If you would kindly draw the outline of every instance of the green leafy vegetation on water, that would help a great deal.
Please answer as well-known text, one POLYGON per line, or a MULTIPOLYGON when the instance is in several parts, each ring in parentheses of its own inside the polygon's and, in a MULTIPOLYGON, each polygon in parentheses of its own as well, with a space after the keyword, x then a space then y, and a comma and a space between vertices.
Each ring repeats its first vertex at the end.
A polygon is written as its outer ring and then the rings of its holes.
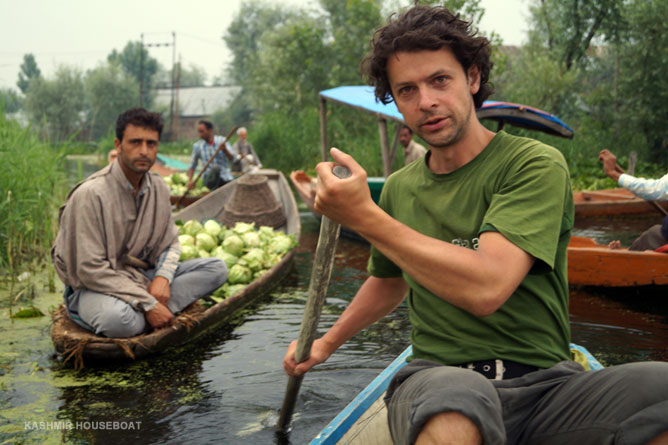
POLYGON ((57 209, 63 199, 62 186, 64 177, 62 169, 65 147, 54 147, 41 141, 28 129, 22 129, 16 122, 5 119, 4 114, 0 114, 0 285, 5 285, 9 290, 9 304, 14 303, 22 297, 32 297, 35 291, 32 278, 48 257, 50 248, 55 236, 57 225, 57 209))

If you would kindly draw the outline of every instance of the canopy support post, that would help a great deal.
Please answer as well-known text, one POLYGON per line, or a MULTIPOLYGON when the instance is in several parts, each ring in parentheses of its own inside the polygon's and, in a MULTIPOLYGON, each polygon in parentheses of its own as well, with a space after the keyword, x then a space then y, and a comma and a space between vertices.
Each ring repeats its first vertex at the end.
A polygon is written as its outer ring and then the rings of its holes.
POLYGON ((401 131, 403 127, 403 124, 397 122, 396 124, 396 128, 392 143, 390 154, 390 163, 389 161, 390 166, 392 166, 394 162, 396 155, 399 140, 399 136, 401 131))
POLYGON ((320 116, 321 138, 321 142, 322 158, 324 162, 328 161, 328 152, 327 129, 327 110, 326 99, 320 97, 320 116))
POLYGON ((384 175, 386 178, 391 174, 392 166, 389 153, 387 131, 387 120, 379 116, 378 123, 382 156, 384 175))

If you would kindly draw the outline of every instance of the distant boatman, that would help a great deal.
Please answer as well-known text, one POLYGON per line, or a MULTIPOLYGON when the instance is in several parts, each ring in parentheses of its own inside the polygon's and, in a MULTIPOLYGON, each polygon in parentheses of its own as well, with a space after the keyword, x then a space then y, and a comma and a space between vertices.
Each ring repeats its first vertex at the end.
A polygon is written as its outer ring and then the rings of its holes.
MULTIPOLYGON (((223 143, 225 138, 219 135, 214 136, 212 123, 206 120, 200 120, 197 129, 200 139, 193 144, 191 165, 188 171, 188 190, 192 189, 194 185, 192 178, 199 161, 201 161, 203 167, 223 143)), ((214 159, 204 172, 202 176, 203 184, 211 190, 213 190, 233 180, 230 163, 237 159, 231 146, 227 143, 225 143, 214 159)))
POLYGON ((404 148, 404 152, 405 164, 407 165, 416 160, 424 157, 427 152, 426 148, 413 140, 413 135, 412 131, 408 126, 404 126, 400 131, 399 136, 399 141, 404 148))
POLYGON ((118 158, 74 187, 60 211, 60 227, 52 252, 52 259, 57 273, 66 286, 64 298, 68 314, 73 321, 98 335, 123 338, 135 336, 170 324, 175 314, 222 285, 228 276, 224 261, 213 258, 195 259, 179 262, 181 249, 171 211, 169 189, 157 174, 149 172, 156 159, 163 123, 159 114, 136 108, 122 113, 117 120, 115 145, 118 158), (130 258, 138 259, 150 266, 145 271, 134 264, 130 258))

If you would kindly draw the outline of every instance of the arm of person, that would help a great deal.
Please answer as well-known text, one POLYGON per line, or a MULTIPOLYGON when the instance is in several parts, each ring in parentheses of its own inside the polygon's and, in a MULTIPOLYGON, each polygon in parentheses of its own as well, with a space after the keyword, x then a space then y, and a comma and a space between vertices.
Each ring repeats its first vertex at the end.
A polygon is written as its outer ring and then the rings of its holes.
POLYGON ((224 142, 222 142, 219 146, 220 149, 222 146, 222 150, 225 155, 229 160, 233 160, 235 157, 233 153, 232 152, 232 148, 228 143, 224 142))
POLYGON ((170 286, 173 280, 175 272, 178 266, 181 251, 181 247, 177 238, 174 243, 165 250, 158 258, 156 266, 156 272, 154 278, 147 289, 149 293, 164 305, 168 304, 170 296, 170 286))
POLYGON ((372 201, 366 181, 366 173, 351 157, 336 149, 332 149, 332 157, 339 163, 349 168, 353 174, 348 178, 341 180, 332 174, 333 163, 319 163, 316 169, 318 173, 318 190, 315 203, 316 210, 358 232, 391 261, 428 290, 448 302, 477 316, 483 317, 493 314, 512 294, 534 264, 535 258, 511 242, 498 232, 488 231, 481 233, 477 250, 469 249, 426 236, 392 218, 372 201))
POLYGON ((194 185, 192 179, 194 172, 197 167, 201 155, 195 144, 193 147, 190 167, 187 172, 188 176, 188 182, 187 186, 188 190, 192 189, 194 185))
POLYGON ((301 376, 314 366, 327 360, 339 347, 356 334, 391 312, 403 301, 408 291, 408 285, 402 277, 388 278, 381 278, 370 276, 360 288, 352 301, 336 322, 323 337, 313 342, 309 359, 299 364, 295 362, 294 356, 297 345, 297 340, 291 343, 284 358, 284 369, 289 376, 301 376))
POLYGON ((603 169, 606 175, 618 183, 620 177, 623 172, 618 168, 617 159, 615 155, 608 150, 604 148, 599 154, 599 160, 603 165, 603 169))
POLYGON ((626 174, 621 174, 618 179, 618 185, 627 189, 636 195, 647 200, 668 200, 668 175, 665 175, 659 179, 651 179, 639 178, 626 174))

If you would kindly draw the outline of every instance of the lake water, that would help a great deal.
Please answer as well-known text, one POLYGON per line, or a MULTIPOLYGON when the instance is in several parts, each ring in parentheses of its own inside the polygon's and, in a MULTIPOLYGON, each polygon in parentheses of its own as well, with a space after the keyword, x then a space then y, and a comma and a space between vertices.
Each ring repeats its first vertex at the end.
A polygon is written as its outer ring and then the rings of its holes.
MULTIPOLYGON (((104 444, 137 443, 156 444, 179 443, 268 444, 285 442, 276 438, 273 427, 277 419, 287 380, 282 368, 282 358, 289 342, 297 337, 310 276, 311 260, 318 236, 318 223, 309 213, 302 215, 303 232, 292 272, 274 292, 244 314, 236 326, 221 328, 196 342, 161 355, 133 363, 86 369, 80 373, 62 364, 55 355, 48 334, 47 322, 33 319, 10 322, 0 316, 0 329, 10 338, 0 351, 0 443, 43 443, 104 444), (38 422, 68 422, 72 422, 72 430, 40 429, 38 422), (112 421, 124 422, 125 429, 99 429, 112 421)), ((354 338, 333 355, 330 360, 307 375, 302 384, 289 441, 294 444, 307 443, 365 386, 408 345, 410 330, 406 308, 402 305, 392 314, 354 338)), ((571 294, 571 321, 573 341, 586 347, 607 365, 639 360, 668 360, 668 305, 663 296, 632 291, 628 293, 574 290, 571 294)), ((327 301, 320 322, 321 333, 334 323, 365 278, 368 246, 341 238, 327 301)), ((594 236, 600 241, 609 241, 612 227, 616 238, 631 239, 650 223, 646 218, 629 222, 589 221, 575 233, 594 236)), ((39 297, 37 303, 44 312, 59 301, 58 295, 39 297)))

